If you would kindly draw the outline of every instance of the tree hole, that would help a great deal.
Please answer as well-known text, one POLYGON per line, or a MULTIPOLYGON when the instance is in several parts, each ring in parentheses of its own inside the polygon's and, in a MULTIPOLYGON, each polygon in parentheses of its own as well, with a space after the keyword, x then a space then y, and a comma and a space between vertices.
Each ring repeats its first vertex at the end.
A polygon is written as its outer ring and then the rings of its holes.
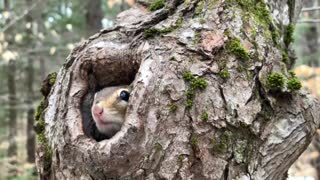
MULTIPOLYGON (((120 130, 125 119, 126 108, 129 104, 130 92, 132 92, 132 87, 130 86, 133 81, 135 77, 136 72, 138 71, 138 67, 131 66, 130 70, 124 66, 120 68, 119 72, 114 72, 113 71, 114 75, 109 73, 106 69, 105 72, 101 66, 93 71, 88 71, 88 85, 87 92, 84 96, 82 100, 81 108, 82 118, 82 127, 84 134, 90 138, 92 138, 99 142, 100 141, 111 138, 120 130)), ((91 65, 94 66, 94 63, 91 65)), ((92 67, 93 70, 95 67, 92 67)))

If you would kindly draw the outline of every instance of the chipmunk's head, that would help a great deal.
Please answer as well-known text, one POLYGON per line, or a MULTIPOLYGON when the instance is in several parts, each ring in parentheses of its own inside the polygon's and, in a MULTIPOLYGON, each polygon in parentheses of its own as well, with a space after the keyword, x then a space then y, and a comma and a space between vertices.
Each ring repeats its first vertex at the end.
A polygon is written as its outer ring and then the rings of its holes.
POLYGON ((92 116, 96 124, 98 130, 102 133, 107 135, 112 136, 121 129, 121 127, 124 121, 125 117, 126 110, 130 94, 130 92, 127 86, 118 86, 116 87, 108 87, 103 89, 95 94, 94 100, 91 111, 92 111, 92 116))

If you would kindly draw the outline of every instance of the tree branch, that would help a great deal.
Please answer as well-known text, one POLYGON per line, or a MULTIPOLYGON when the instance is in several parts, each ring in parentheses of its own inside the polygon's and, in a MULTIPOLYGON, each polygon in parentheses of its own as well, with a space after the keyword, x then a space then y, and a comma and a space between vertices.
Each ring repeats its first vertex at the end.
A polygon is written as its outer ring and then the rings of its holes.
POLYGON ((19 16, 18 16, 13 20, 8 23, 8 25, 3 28, 1 32, 3 33, 7 31, 7 30, 13 26, 19 21, 22 19, 32 11, 39 3, 40 2, 42 1, 40 0, 39 0, 27 9, 19 16))
POLYGON ((304 8, 300 11, 304 12, 309 11, 313 11, 320 10, 320 7, 312 7, 308 8, 304 8))

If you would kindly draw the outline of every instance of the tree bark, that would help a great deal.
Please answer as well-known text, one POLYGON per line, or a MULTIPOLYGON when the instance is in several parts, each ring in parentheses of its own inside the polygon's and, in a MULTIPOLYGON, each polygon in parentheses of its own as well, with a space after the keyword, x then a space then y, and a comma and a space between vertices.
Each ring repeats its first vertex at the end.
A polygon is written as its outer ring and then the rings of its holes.
MULTIPOLYGON (((306 148, 319 125, 319 102, 303 92, 291 90, 285 81, 280 88, 274 88, 271 80, 275 72, 288 81, 292 75, 288 71, 293 61, 293 56, 290 50, 292 27, 301 9, 302 1, 282 1, 270 0, 265 3, 259 0, 247 1, 190 1, 168 0, 164 8, 156 7, 150 1, 142 0, 140 5, 118 15, 118 23, 114 28, 105 30, 91 37, 73 50, 62 67, 49 94, 45 92, 44 111, 39 111, 43 118, 36 119, 39 123, 43 121, 46 127, 37 134, 44 135, 46 139, 37 153, 37 166, 42 179, 107 179, 111 178, 148 179, 283 179, 290 166, 306 148), (120 132, 110 139, 98 143, 87 136, 85 122, 90 121, 90 100, 96 90, 103 87, 131 83, 132 87, 131 96, 126 114, 126 120, 120 132), (148 6, 158 10, 149 13, 143 6, 148 6), (50 164, 44 165, 46 158, 50 160, 50 164)), ((43 89, 50 89, 51 85, 45 82, 43 89)))
MULTIPOLYGON (((34 63, 32 58, 28 57, 28 59, 26 71, 26 80, 27 94, 27 98, 26 103, 28 108, 27 111, 27 130, 26 134, 27 138, 27 142, 26 146, 27 152, 27 161, 31 163, 35 163, 35 134, 33 129, 34 123, 34 110, 33 103, 34 97, 33 82, 35 81, 34 76, 34 63)), ((35 38, 33 34, 32 27, 28 29, 26 29, 26 33, 28 37, 30 40, 28 46, 34 47, 34 43, 33 39, 35 38)), ((30 13, 26 15, 26 22, 32 24, 33 22, 33 14, 31 11, 30 13)), ((26 0, 26 5, 31 6, 33 1, 31 0, 26 0)))

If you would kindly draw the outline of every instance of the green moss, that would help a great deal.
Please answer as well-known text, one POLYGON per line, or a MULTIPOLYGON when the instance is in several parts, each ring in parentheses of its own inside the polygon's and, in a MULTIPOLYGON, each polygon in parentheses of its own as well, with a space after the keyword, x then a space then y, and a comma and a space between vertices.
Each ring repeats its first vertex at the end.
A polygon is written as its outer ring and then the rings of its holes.
POLYGON ((195 32, 194 37, 193 44, 196 45, 199 43, 200 39, 200 33, 199 32, 195 32))
POLYGON ((252 80, 253 78, 253 73, 251 71, 247 70, 246 72, 245 70, 247 80, 252 80))
POLYGON ((173 56, 171 56, 169 60, 172 61, 176 61, 177 59, 173 56))
POLYGON ((290 43, 292 43, 294 40, 293 36, 294 30, 294 25, 290 23, 286 28, 284 35, 284 45, 285 43, 286 47, 289 47, 290 43))
POLYGON ((44 163, 44 167, 45 171, 50 171, 52 159, 52 151, 51 147, 50 147, 47 139, 44 134, 44 132, 42 132, 37 134, 37 139, 39 143, 40 147, 40 148, 44 148, 42 149, 44 153, 43 155, 43 159, 42 162, 44 163))
POLYGON ((191 82, 191 87, 195 89, 205 89, 208 85, 208 84, 205 79, 201 78, 194 78, 191 82))
POLYGON ((49 81, 49 83, 51 86, 54 85, 54 84, 56 80, 57 74, 58 73, 54 72, 48 75, 49 81))
POLYGON ((257 31, 255 27, 252 27, 251 29, 252 37, 255 39, 257 35, 257 31))
POLYGON ((239 65, 236 69, 237 71, 241 73, 242 72, 244 71, 244 67, 241 65, 239 65))
POLYGON ((185 71, 183 74, 183 79, 187 81, 192 81, 194 78, 193 74, 189 71, 185 71))
POLYGON ((47 143, 47 140, 43 133, 39 133, 37 136, 37 139, 40 144, 44 144, 47 143))
POLYGON ((214 150, 215 151, 219 153, 223 153, 227 152, 228 149, 232 142, 232 133, 230 131, 227 131, 223 132, 218 140, 213 142, 213 146, 214 150))
POLYGON ((164 0, 156 0, 152 1, 152 2, 149 7, 150 11, 155 11, 164 7, 165 6, 165 2, 167 1, 164 0))
POLYGON ((288 72, 291 78, 292 78, 296 77, 296 73, 292 70, 289 70, 288 72))
POLYGON ((289 59, 288 53, 286 51, 282 51, 282 61, 286 64, 288 64, 290 60, 289 59))
POLYGON ((198 78, 193 75, 190 71, 185 71, 182 76, 185 81, 190 82, 190 85, 186 92, 187 100, 185 104, 187 108, 191 108, 193 104, 193 98, 195 97, 195 93, 197 89, 201 90, 205 89, 208 85, 207 81, 203 78, 198 78))
POLYGON ((45 103, 46 105, 45 100, 44 98, 37 107, 35 112, 34 117, 35 121, 38 121, 39 120, 41 115, 45 108, 45 103))
POLYGON ((222 69, 226 68, 227 64, 227 60, 225 59, 219 59, 217 62, 220 69, 222 69))
POLYGON ((43 82, 40 90, 43 96, 49 96, 47 95, 51 92, 50 91, 56 80, 57 74, 58 73, 54 72, 52 73, 47 75, 46 79, 43 82))
POLYGON ((45 124, 44 120, 37 120, 39 121, 35 121, 34 130, 36 133, 37 134, 38 134, 42 133, 45 129, 45 124))
POLYGON ((190 141, 191 146, 194 148, 196 148, 198 145, 198 139, 196 135, 192 135, 190 141))
POLYGON ((265 2, 261 0, 226 0, 226 4, 229 6, 239 6, 239 8, 242 9, 242 13, 243 11, 242 17, 247 19, 243 19, 244 22, 249 22, 249 18, 250 20, 252 18, 255 22, 259 29, 263 29, 264 36, 269 39, 270 38, 276 44, 278 43, 279 35, 279 34, 274 24, 273 24, 270 11, 267 8, 267 6, 265 2))
POLYGON ((175 112, 177 110, 178 106, 175 104, 170 104, 169 107, 170 112, 175 112))
POLYGON ((225 35, 223 36, 230 37, 231 35, 231 33, 229 29, 226 29, 223 34, 225 35))
POLYGON ((178 18, 174 25, 162 29, 150 28, 144 30, 144 37, 146 38, 150 38, 155 36, 169 33, 173 31, 178 28, 182 28, 183 18, 179 17, 181 18, 178 18))
POLYGON ((246 51, 238 38, 234 38, 230 40, 229 40, 226 46, 228 52, 232 53, 233 54, 237 57, 243 60, 248 60, 250 59, 247 51, 246 51))
POLYGON ((287 84, 288 89, 292 91, 296 91, 300 90, 302 86, 300 80, 298 78, 294 77, 293 78, 289 78, 287 84))
POLYGON ((178 157, 178 162, 182 162, 184 158, 184 155, 180 154, 178 157))
POLYGON ((152 37, 158 34, 158 30, 153 28, 148 29, 144 30, 144 36, 147 38, 152 37))
MULTIPOLYGON (((40 103, 36 109, 35 113, 34 114, 34 118, 35 122, 34 129, 36 133, 36 134, 41 136, 41 133, 42 135, 45 129, 45 122, 43 118, 44 114, 44 111, 47 105, 47 99, 44 98, 40 103)), ((42 139, 42 137, 39 138, 42 139)))
POLYGON ((189 88, 186 93, 187 99, 193 99, 195 95, 195 89, 193 88, 189 88))
POLYGON ((177 28, 181 28, 182 27, 183 19, 182 17, 181 17, 177 19, 175 27, 177 28))
POLYGON ((219 72, 220 77, 224 79, 228 79, 230 76, 230 72, 229 74, 228 70, 224 69, 219 72))
POLYGON ((167 28, 161 29, 157 29, 153 28, 147 29, 144 30, 144 36, 145 38, 149 38, 153 37, 157 35, 165 34, 173 31, 174 29, 174 27, 169 27, 167 28))
POLYGON ((285 76, 284 78, 283 74, 277 72, 275 73, 269 74, 267 78, 267 85, 269 89, 274 90, 280 90, 284 87, 285 81, 285 76))
POLYGON ((271 31, 271 33, 272 39, 274 44, 278 44, 279 34, 276 30, 275 30, 271 31))
POLYGON ((43 155, 43 159, 41 160, 44 164, 44 169, 45 173, 50 173, 51 169, 52 155, 52 150, 49 144, 48 140, 45 135, 45 128, 44 111, 48 104, 48 102, 47 97, 50 92, 52 87, 56 81, 57 73, 53 73, 49 74, 45 80, 44 80, 40 91, 43 95, 43 99, 42 100, 36 109, 34 116, 35 121, 35 125, 34 129, 36 133, 37 139, 39 146, 44 153, 43 155))
POLYGON ((163 149, 161 144, 159 143, 155 143, 154 148, 156 151, 161 151, 163 149))
POLYGON ((186 108, 190 109, 193 105, 193 100, 189 99, 187 99, 186 104, 185 102, 186 108))
POLYGON ((203 18, 200 18, 199 22, 201 23, 199 24, 205 24, 206 22, 207 21, 203 18))
POLYGON ((201 118, 203 121, 207 122, 209 118, 209 116, 207 112, 206 111, 202 113, 201 118))
POLYGON ((195 13, 196 15, 200 15, 202 12, 204 5, 204 1, 202 0, 198 2, 197 5, 196 10, 195 8, 195 13))
POLYGON ((45 171, 49 172, 51 171, 52 155, 52 150, 49 146, 49 145, 46 144, 44 147, 44 157, 43 155, 44 159, 43 158, 44 167, 45 171))

